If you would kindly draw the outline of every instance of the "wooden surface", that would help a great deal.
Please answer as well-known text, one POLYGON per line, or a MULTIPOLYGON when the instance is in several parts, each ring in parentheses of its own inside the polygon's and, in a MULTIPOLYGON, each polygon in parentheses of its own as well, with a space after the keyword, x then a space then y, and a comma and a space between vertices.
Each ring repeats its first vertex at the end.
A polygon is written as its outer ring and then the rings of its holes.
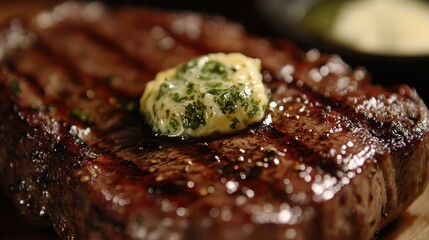
POLYGON ((398 220, 390 225, 382 234, 380 239, 387 240, 429 240, 429 184, 424 193, 410 206, 406 212, 402 214, 398 220))
MULTIPOLYGON (((422 196, 416 200, 408 210, 400 216, 398 220, 390 225, 378 235, 378 239, 385 240, 425 240, 429 239, 429 186, 422 196)), ((41 228, 32 225, 24 220, 15 209, 12 203, 2 194, 0 194, 0 240, 42 239, 47 240, 53 240, 57 238, 51 229, 41 228)), ((48 6, 52 5, 59 2, 59 0, 50 0, 36 1, 32 0, 14 1, 0 0, 0 22, 13 16, 24 14, 33 14, 48 6)))

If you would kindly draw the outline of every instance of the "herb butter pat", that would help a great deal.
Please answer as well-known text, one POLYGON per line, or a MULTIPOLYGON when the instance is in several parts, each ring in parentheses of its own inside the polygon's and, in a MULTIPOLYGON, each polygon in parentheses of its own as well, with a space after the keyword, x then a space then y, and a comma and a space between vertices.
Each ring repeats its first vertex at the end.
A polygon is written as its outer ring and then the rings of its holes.
POLYGON ((261 121, 264 116, 264 111, 268 101, 267 93, 262 81, 260 60, 247 57, 239 53, 232 53, 228 54, 218 53, 195 58, 184 64, 164 71, 157 74, 154 80, 148 83, 140 101, 141 111, 154 132, 160 135, 174 137, 197 137, 235 132, 244 129, 250 124, 261 121))

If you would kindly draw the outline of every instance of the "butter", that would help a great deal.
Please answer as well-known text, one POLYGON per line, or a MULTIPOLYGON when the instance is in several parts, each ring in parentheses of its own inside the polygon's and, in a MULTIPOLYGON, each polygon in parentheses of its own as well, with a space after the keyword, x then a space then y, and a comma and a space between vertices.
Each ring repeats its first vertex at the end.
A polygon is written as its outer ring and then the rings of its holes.
POLYGON ((268 100, 267 93, 262 81, 261 68, 261 63, 259 59, 250 58, 239 53, 232 53, 228 54, 218 53, 205 55, 191 60, 184 64, 158 73, 153 81, 148 82, 140 101, 140 110, 147 122, 155 133, 159 135, 173 137, 196 137, 209 136, 215 134, 227 134, 242 130, 253 123, 262 121, 268 100))

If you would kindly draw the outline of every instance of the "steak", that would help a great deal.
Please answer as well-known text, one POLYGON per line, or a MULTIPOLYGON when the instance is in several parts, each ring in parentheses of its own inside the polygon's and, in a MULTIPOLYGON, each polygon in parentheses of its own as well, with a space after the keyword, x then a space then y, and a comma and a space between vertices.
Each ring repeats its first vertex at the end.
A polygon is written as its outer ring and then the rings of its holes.
POLYGON ((371 239, 384 226, 396 218, 423 190, 427 182, 429 147, 428 109, 413 88, 403 85, 388 88, 372 84, 369 74, 362 68, 351 68, 337 56, 321 54, 318 50, 302 51, 287 40, 269 40, 246 33, 242 27, 223 18, 190 12, 174 12, 143 8, 108 9, 97 3, 67 2, 33 18, 13 19, 2 28, 0 42, 0 113, 0 174, 2 187, 23 214, 37 223, 51 225, 62 239, 371 239), (157 137, 149 130, 138 110, 138 101, 146 82, 152 79, 157 72, 184 62, 193 57, 212 52, 239 52, 262 60, 264 82, 271 91, 264 121, 236 134, 186 140, 157 137))

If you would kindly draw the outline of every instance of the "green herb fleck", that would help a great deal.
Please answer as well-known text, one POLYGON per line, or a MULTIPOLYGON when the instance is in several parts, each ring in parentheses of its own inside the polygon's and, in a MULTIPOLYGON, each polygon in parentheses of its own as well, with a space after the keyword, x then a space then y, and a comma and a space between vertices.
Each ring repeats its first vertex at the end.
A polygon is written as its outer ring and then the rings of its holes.
POLYGON ((203 72, 209 72, 215 74, 221 75, 227 73, 225 65, 221 63, 218 61, 210 60, 205 63, 202 69, 203 72))
POLYGON ((87 122, 89 118, 87 114, 85 114, 82 110, 74 108, 74 109, 71 110, 69 114, 73 117, 83 122, 87 122))
POLYGON ((194 58, 181 66, 176 72, 176 78, 181 79, 183 79, 185 74, 189 72, 196 67, 197 63, 199 59, 200 58, 194 58))
POLYGON ((195 58, 184 64, 176 71, 176 78, 182 80, 187 78, 187 74, 191 74, 200 80, 210 80, 222 78, 220 79, 224 80, 229 80, 229 75, 237 70, 232 67, 228 67, 222 63, 218 61, 214 60, 209 60, 201 66, 199 62, 202 58, 195 58))
POLYGON ((110 75, 106 76, 103 80, 106 84, 111 84, 114 80, 116 77, 115 75, 110 75))
POLYGON ((240 121, 235 117, 231 120, 232 122, 230 126, 228 126, 232 129, 235 129, 238 123, 240 123, 240 121))
POLYGON ((224 89, 220 89, 214 88, 207 91, 207 93, 214 95, 219 95, 224 92, 226 91, 224 89))
POLYGON ((176 92, 176 93, 173 94, 172 98, 174 101, 179 103, 180 102, 187 99, 187 97, 184 97, 180 96, 180 94, 176 92))
POLYGON ((234 113, 238 106, 239 106, 239 102, 241 102, 241 106, 245 106, 250 103, 248 103, 248 99, 251 92, 247 92, 242 90, 245 86, 243 84, 239 84, 231 87, 227 89, 223 89, 219 90, 213 89, 209 92, 212 94, 217 95, 214 99, 215 102, 219 107, 223 114, 227 114, 226 113, 230 114, 234 113))
POLYGON ((175 118, 172 118, 169 123, 170 126, 176 131, 178 129, 179 123, 175 118))
POLYGON ((206 124, 205 115, 206 105, 205 107, 204 103, 199 100, 191 103, 186 106, 183 120, 183 124, 185 128, 191 128, 192 130, 196 130, 200 125, 204 125, 206 124))
POLYGON ((220 82, 207 82, 205 85, 208 87, 213 88, 217 88, 222 87, 223 84, 220 82))
POLYGON ((158 100, 164 96, 170 89, 171 87, 170 88, 170 83, 167 81, 166 81, 160 85, 157 97, 156 99, 158 100))
POLYGON ((247 109, 244 111, 247 111, 247 114, 249 118, 253 118, 259 110, 259 102, 261 101, 257 101, 253 99, 251 99, 250 102, 250 109, 248 112, 247 109))
POLYGON ((14 93, 18 93, 21 92, 21 89, 19 81, 15 80, 11 82, 11 88, 14 93))
POLYGON ((46 108, 48 111, 49 112, 53 112, 57 109, 56 108, 54 105, 50 104, 49 103, 46 107, 46 108))
POLYGON ((186 88, 187 86, 187 90, 186 92, 188 95, 193 93, 196 92, 195 85, 194 83, 187 83, 186 88))
POLYGON ((203 80, 210 80, 217 79, 221 78, 222 80, 229 81, 230 79, 230 75, 235 71, 233 68, 225 66, 225 65, 218 61, 210 60, 205 63, 201 70, 199 76, 198 74, 198 79, 203 80))

